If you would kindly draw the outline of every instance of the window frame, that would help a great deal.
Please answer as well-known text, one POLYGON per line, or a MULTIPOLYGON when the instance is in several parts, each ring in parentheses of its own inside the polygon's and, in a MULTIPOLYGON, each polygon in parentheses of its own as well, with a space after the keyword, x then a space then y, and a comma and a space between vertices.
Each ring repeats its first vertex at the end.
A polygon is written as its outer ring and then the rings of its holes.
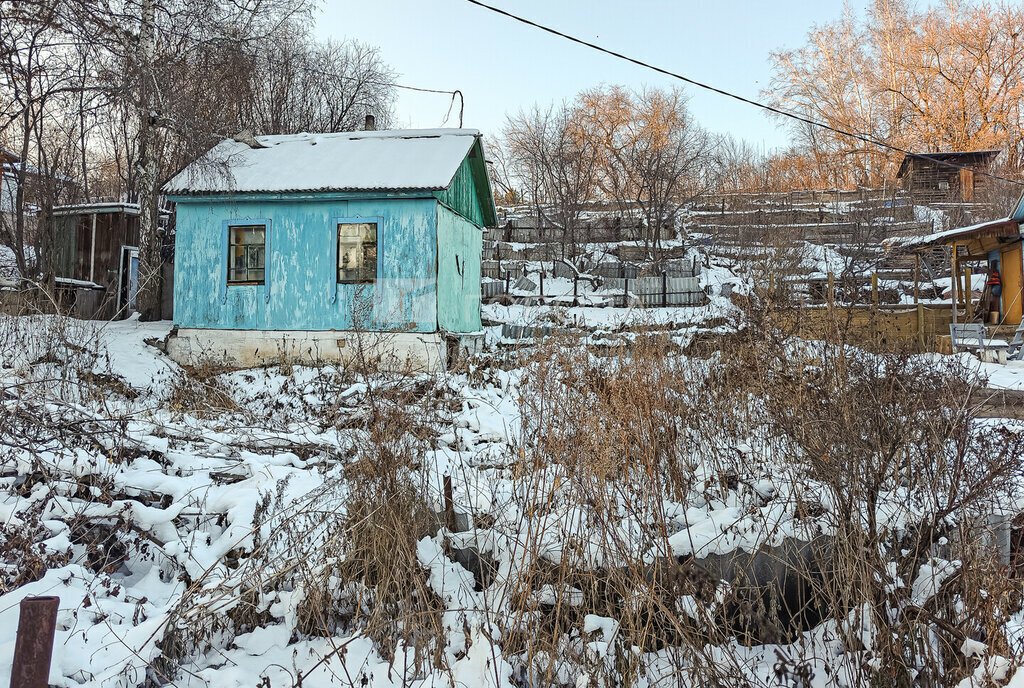
POLYGON ((329 264, 331 272, 330 283, 330 301, 333 303, 337 301, 338 287, 342 285, 349 285, 357 287, 365 287, 377 284, 382 275, 383 259, 381 248, 384 222, 382 216, 339 216, 332 218, 331 226, 331 243, 332 249, 329 264), (338 226, 342 224, 376 224, 376 275, 372 282, 338 281, 339 230, 338 226))
POLYGON ((228 287, 263 287, 264 302, 269 302, 270 298, 271 276, 271 253, 272 221, 267 218, 240 218, 222 221, 222 247, 221 294, 222 303, 227 303, 228 287), (262 225, 264 230, 264 279, 262 283, 256 282, 231 282, 228 278, 230 271, 230 232, 233 227, 256 227, 262 225))

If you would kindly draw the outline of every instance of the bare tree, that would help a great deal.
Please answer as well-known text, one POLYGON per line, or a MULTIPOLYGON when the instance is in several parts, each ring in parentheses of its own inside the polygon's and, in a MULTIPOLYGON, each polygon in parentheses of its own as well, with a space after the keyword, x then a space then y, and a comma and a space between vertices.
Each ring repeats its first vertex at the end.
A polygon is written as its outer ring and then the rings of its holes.
POLYGON ((687 98, 682 90, 645 89, 634 92, 618 87, 595 89, 581 94, 580 99, 584 113, 582 120, 600 152, 598 184, 606 196, 615 199, 624 215, 636 217, 642 222, 641 238, 648 253, 661 258, 661 234, 666 229, 674 232, 679 209, 685 204, 715 186, 713 156, 715 146, 712 137, 692 119, 687 107, 687 98))
POLYGON ((345 131, 361 127, 367 115, 374 115, 378 126, 387 127, 392 117, 395 98, 395 73, 383 62, 378 48, 354 40, 318 42, 312 39, 301 24, 294 24, 282 28, 253 57, 253 79, 243 106, 242 117, 257 133, 268 134, 345 131))
POLYGON ((538 214, 562 229, 564 257, 572 258, 577 255, 581 238, 581 217, 586 204, 592 200, 596 181, 596 165, 599 155, 595 141, 587 135, 580 121, 578 108, 564 104, 544 110, 537 106, 508 119, 504 132, 505 144, 521 179, 527 182, 538 214))
POLYGON ((14 190, 8 188, 0 221, 0 242, 13 250, 16 270, 22 277, 34 280, 39 279, 44 245, 53 233, 49 218, 53 205, 70 197, 76 185, 73 176, 77 118, 70 115, 85 89, 80 56, 85 48, 55 25, 55 15, 51 8, 3 1, 0 5, 0 108, 0 141, 20 159, 5 165, 14 190))

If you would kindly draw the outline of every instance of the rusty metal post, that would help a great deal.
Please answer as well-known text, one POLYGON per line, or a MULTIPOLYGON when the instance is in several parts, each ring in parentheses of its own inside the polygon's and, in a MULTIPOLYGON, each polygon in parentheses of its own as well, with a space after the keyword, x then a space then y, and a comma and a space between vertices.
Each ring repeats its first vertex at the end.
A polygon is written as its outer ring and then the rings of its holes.
POLYGON ((455 532, 456 528, 456 520, 453 499, 453 490, 451 477, 446 475, 443 480, 445 507, 445 524, 447 529, 451 532, 455 532))
POLYGON ((20 605, 20 615, 11 675, 10 688, 47 688, 56 624, 56 619, 60 597, 52 596, 24 598, 20 605))

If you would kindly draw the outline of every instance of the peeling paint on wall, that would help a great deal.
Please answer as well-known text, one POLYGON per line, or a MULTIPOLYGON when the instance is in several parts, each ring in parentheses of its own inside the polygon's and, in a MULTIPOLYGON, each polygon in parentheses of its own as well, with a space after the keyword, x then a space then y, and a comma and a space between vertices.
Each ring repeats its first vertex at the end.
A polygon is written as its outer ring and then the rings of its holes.
MULTIPOLYGON (((434 332, 438 327, 437 292, 437 201, 432 198, 399 198, 333 200, 306 197, 277 200, 226 200, 214 197, 178 198, 174 293, 176 325, 189 328, 288 330, 355 330, 434 332), (224 303, 218 295, 227 267, 223 262, 222 221, 249 218, 268 218, 272 220, 266 264, 269 271, 270 296, 266 303, 262 297, 262 285, 229 285, 224 303), (332 282, 337 276, 336 256, 333 249, 334 217, 382 217, 378 233, 379 268, 377 282, 371 285, 337 284, 337 301, 331 302, 332 282)), ((476 317, 479 322, 479 299, 476 317)))
POLYGON ((438 319, 440 328, 445 331, 459 333, 475 332, 482 329, 480 314, 481 297, 480 276, 482 241, 482 231, 476 226, 439 203, 437 210, 438 282, 437 289, 438 319))

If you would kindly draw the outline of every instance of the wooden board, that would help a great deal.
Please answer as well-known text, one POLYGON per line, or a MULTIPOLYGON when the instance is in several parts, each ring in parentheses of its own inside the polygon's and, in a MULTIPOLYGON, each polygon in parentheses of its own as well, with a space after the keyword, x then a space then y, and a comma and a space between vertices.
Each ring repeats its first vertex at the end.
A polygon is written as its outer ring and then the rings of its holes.
POLYGON ((1012 246, 1000 252, 1000 272, 1002 284, 1002 297, 1003 322, 1007 324, 1020 324, 1022 317, 1022 307, 1024 300, 1024 266, 1022 266, 1022 257, 1021 244, 1017 243, 1012 246))

